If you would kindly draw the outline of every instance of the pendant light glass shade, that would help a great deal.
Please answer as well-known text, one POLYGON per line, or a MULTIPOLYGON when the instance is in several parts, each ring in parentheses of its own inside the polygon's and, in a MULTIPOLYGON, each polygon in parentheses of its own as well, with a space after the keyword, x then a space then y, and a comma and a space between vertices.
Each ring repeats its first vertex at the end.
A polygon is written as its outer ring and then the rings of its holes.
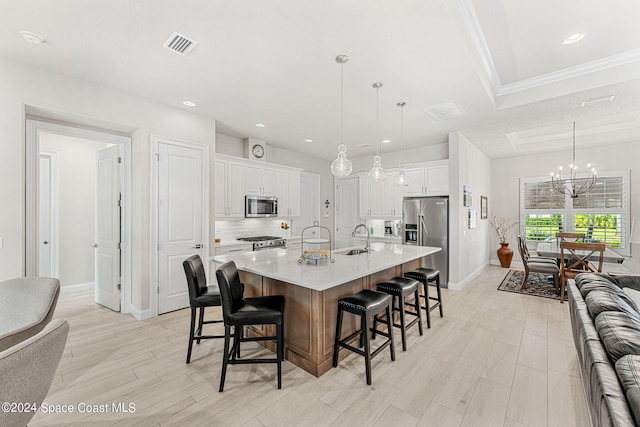
POLYGON ((339 177, 344 177, 349 176, 352 171, 352 165, 351 161, 347 158, 346 154, 347 148, 343 143, 338 146, 338 155, 336 159, 332 162, 331 167, 331 171, 334 176, 339 177))
POLYGON ((374 163, 372 167, 369 172, 369 176, 377 182, 386 179, 386 173, 381 164, 381 158, 378 153, 379 137, 379 100, 378 98, 379 88, 383 86, 381 82, 375 82, 372 86, 376 91, 376 155, 374 158, 374 163))
POLYGON ((343 137, 343 66, 348 60, 348 55, 338 55, 335 60, 341 67, 341 76, 340 99, 340 143, 338 147, 338 154, 336 159, 331 163, 331 171, 334 176, 339 177, 346 177, 350 175, 353 169, 351 161, 347 157, 346 153, 347 149, 342 141, 343 137))
POLYGON ((396 105, 400 108, 401 116, 401 120, 400 144, 401 157, 400 161, 401 163, 399 166, 399 173, 394 179, 394 184, 398 187, 403 187, 409 185, 409 178, 406 172, 402 163, 403 161, 403 109, 406 104, 405 102, 400 102, 396 105))

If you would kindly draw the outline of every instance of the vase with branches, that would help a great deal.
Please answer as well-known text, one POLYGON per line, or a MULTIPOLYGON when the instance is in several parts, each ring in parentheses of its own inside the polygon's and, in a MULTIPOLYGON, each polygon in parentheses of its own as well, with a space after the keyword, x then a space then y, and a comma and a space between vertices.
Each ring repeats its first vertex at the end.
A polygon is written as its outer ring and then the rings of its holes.
POLYGON ((489 222, 496 232, 501 246, 497 251, 498 258, 502 267, 507 268, 509 267, 513 256, 513 250, 508 248, 509 242, 508 244, 509 231, 512 227, 516 226, 519 222, 508 223, 507 218, 503 217, 502 221, 498 221, 494 211, 493 218, 489 222))

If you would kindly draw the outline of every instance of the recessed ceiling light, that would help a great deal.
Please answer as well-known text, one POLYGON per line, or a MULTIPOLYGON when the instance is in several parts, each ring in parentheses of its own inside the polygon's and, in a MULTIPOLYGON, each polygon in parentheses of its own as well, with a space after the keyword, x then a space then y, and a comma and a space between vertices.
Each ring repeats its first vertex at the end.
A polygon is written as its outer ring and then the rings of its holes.
POLYGON ((308 138, 304 140, 306 141, 304 142, 311 143, 313 142, 313 139, 308 138))
POLYGON ((23 30, 20 33, 25 41, 26 41, 33 44, 40 44, 45 42, 44 38, 37 34, 29 31, 23 30))
POLYGON ((181 102, 183 103, 183 105, 190 107, 194 107, 197 105, 194 102, 186 100, 186 101, 181 102))
POLYGON ((610 96, 609 96, 598 98, 591 99, 583 101, 581 104, 582 107, 587 107, 601 103, 608 102, 612 102, 615 97, 616 96, 612 95, 610 96))
POLYGON ((582 33, 578 33, 570 36, 563 41, 563 45, 564 43, 566 45, 575 43, 583 39, 586 36, 582 33))
POLYGON ((370 144, 368 143, 362 143, 364 144, 360 144, 357 146, 363 148, 370 147, 370 144))
POLYGON ((385 139, 381 141, 383 144, 387 144, 391 143, 391 140, 389 139, 385 139))
POLYGON ((261 123, 257 123, 255 126, 259 128, 263 128, 267 126, 266 125, 261 123))

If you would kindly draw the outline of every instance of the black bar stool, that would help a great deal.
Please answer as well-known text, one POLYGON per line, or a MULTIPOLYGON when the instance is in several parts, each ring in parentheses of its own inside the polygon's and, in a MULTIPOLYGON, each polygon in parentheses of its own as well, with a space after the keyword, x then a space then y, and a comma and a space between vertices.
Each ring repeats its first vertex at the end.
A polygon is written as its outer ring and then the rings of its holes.
MULTIPOLYGON (((395 277, 383 282, 377 284, 377 291, 386 293, 392 296, 392 314, 398 310, 399 316, 400 324, 393 323, 393 326, 400 328, 401 332, 403 352, 407 350, 406 339, 406 330, 417 322, 420 335, 423 335, 423 326, 421 321, 419 291, 419 281, 410 278, 400 277, 395 277), (405 320, 405 313, 416 317, 407 325, 405 320), (414 303, 407 302, 406 297, 414 294, 414 303), (406 310, 406 305, 414 307, 415 311, 406 310)), ((377 315, 374 317, 373 334, 373 339, 375 337, 377 322, 382 320, 377 315)))
POLYGON ((336 324, 336 330, 333 357, 333 368, 337 367, 339 348, 344 347, 365 358, 367 384, 371 386, 371 359, 377 355, 385 348, 389 345, 390 349, 391 360, 395 362, 395 351, 392 326, 390 305, 391 299, 390 295, 372 290, 365 289, 351 296, 343 298, 338 301, 338 308, 336 324), (385 312, 387 317, 387 332, 379 331, 373 331, 388 338, 371 354, 369 332, 369 324, 372 318, 383 312, 385 312), (343 315, 344 311, 360 316, 361 322, 361 328, 344 339, 340 339, 343 315), (357 337, 360 339, 360 345, 363 349, 363 351, 350 345, 347 343, 357 337))
POLYGON ((424 295, 419 296, 425 300, 425 306, 420 306, 426 311, 427 323, 427 327, 431 329, 431 323, 430 312, 437 308, 439 308, 440 317, 443 317, 443 308, 441 294, 441 289, 439 275, 439 270, 430 268, 418 268, 405 274, 403 276, 417 280, 423 284, 423 289, 424 295), (428 286, 430 282, 435 282, 437 293, 437 298, 429 296, 428 290, 428 286), (434 304, 430 306, 430 301, 438 301, 434 304))

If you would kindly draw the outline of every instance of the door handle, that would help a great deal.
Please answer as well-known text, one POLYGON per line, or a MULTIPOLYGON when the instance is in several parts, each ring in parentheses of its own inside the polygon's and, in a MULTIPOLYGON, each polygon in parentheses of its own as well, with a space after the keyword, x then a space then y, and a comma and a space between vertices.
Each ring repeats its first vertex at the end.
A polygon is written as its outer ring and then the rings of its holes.
POLYGON ((43 244, 47 245, 49 242, 48 241, 44 241, 43 244))
POLYGON ((201 244, 197 244, 193 247, 192 248, 198 249, 202 248, 202 245, 201 244))

